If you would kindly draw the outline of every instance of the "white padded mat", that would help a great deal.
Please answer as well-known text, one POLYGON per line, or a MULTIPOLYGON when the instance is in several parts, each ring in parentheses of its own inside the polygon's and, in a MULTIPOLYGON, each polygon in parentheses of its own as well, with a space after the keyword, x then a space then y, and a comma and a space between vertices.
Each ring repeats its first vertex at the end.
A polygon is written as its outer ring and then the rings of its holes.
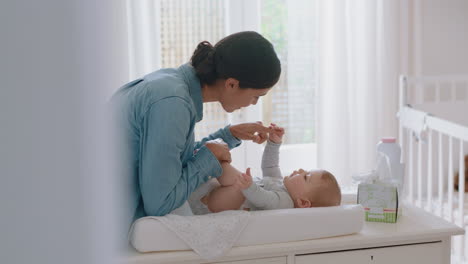
MULTIPOLYGON (((352 234, 358 232, 362 229, 364 222, 364 212, 362 206, 358 205, 341 205, 343 206, 315 208, 270 210, 249 212, 251 214, 247 225, 233 246, 244 246, 295 241, 321 238, 352 234)), ((158 217, 145 217, 135 221, 132 231, 129 237, 130 241, 134 248, 140 252, 168 251, 179 250, 190 250, 189 246, 158 220, 158 217)))

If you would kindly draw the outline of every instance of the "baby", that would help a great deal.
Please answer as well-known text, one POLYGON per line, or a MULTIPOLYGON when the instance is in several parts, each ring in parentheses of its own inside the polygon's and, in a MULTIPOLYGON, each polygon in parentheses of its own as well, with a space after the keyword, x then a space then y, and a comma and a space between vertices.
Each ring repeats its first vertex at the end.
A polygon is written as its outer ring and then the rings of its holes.
POLYGON ((296 170, 289 176, 282 177, 279 166, 279 148, 282 142, 282 138, 284 134, 284 129, 271 123, 270 128, 269 138, 262 157, 262 165, 263 179, 254 182, 250 173, 250 168, 247 169, 245 174, 240 172, 228 163, 222 163, 223 173, 218 179, 220 186, 211 191, 209 194, 202 198, 202 202, 207 205, 210 212, 218 212, 226 210, 238 210, 244 203, 244 209, 258 210, 317 207, 335 206, 340 205, 341 197, 341 193, 340 188, 334 176, 326 170, 316 170, 306 171, 302 169, 296 170))

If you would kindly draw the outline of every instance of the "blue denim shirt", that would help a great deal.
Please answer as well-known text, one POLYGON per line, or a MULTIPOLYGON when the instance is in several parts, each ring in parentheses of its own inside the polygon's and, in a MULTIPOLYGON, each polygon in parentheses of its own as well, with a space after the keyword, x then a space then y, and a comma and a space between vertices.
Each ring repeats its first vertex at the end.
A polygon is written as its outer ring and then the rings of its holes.
POLYGON ((194 126, 203 118, 203 102, 200 83, 191 64, 185 64, 176 69, 169 68, 159 70, 127 84, 118 90, 112 99, 113 105, 117 107, 116 112, 119 123, 118 129, 121 133, 122 147, 126 157, 120 165, 124 175, 130 201, 127 206, 133 213, 132 220, 144 216, 162 216, 181 206, 198 186, 213 177, 220 177, 222 170, 220 164, 211 151, 204 146, 205 141, 221 137, 228 145, 230 149, 236 147, 242 142, 230 134, 229 126, 219 130, 200 142, 194 142, 194 126))

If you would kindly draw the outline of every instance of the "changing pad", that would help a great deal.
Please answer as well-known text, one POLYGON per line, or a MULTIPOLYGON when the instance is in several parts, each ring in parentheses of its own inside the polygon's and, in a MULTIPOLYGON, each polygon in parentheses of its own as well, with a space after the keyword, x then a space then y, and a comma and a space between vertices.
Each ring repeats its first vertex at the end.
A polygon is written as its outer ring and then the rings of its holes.
MULTIPOLYGON (((361 205, 341 205, 343 206, 314 208, 303 208, 257 211, 249 212, 250 215, 248 223, 233 246, 244 246, 295 241, 321 238, 352 234, 358 232, 362 229, 364 222, 364 211, 361 205)), ((130 242, 134 248, 140 252, 168 251, 179 250, 190 250, 191 248, 181 239, 156 218, 152 217, 144 217, 135 221, 132 231, 129 236, 130 242)))

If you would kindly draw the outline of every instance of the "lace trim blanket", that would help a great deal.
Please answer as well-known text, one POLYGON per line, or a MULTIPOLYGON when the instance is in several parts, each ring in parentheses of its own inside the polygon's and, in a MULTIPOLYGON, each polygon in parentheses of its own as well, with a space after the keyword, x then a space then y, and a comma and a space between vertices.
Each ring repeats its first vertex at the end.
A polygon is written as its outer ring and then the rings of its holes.
POLYGON ((241 210, 239 211, 226 211, 212 214, 188 216, 183 216, 171 214, 161 217, 151 217, 160 221, 186 243, 201 257, 208 260, 220 257, 226 254, 237 240, 240 235, 248 223, 250 213, 241 210))

